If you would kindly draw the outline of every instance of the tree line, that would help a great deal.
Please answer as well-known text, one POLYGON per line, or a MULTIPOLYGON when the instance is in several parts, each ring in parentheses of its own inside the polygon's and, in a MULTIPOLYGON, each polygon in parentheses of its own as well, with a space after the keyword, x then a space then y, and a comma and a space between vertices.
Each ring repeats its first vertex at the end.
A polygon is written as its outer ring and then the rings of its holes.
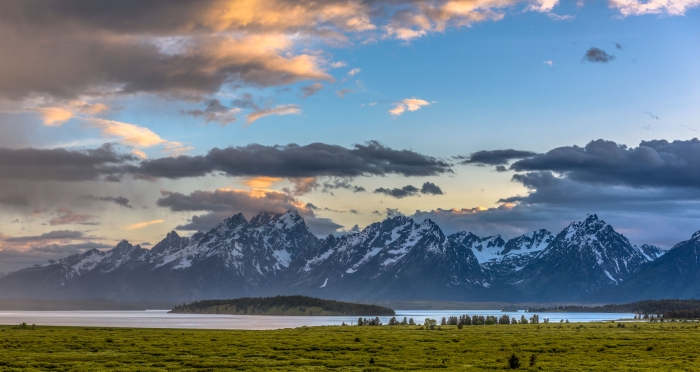
POLYGON ((650 319, 650 315, 656 315, 656 317, 675 318, 696 319, 700 318, 700 300, 664 299, 666 300, 648 300, 624 304, 611 304, 599 306, 583 306, 577 305, 531 308, 527 312, 573 312, 596 313, 600 312, 617 313, 633 313, 642 319, 650 319))
MULTIPOLYGON (((467 325, 494 325, 499 324, 503 325, 516 324, 540 324, 540 318, 538 314, 534 314, 528 319, 523 315, 518 319, 505 314, 499 317, 493 316, 473 315, 471 317, 467 314, 459 316, 451 316, 448 318, 443 317, 440 323, 441 326, 450 325, 455 325, 460 329, 467 325)), ((400 321, 395 317, 391 317, 388 322, 388 326, 417 325, 412 318, 408 319, 405 317, 400 321)), ((372 326, 383 325, 377 316, 375 319, 359 318, 357 326, 372 326)), ((426 318, 423 325, 426 329, 433 329, 438 325, 435 319, 426 318)), ((549 317, 542 320, 545 323, 549 323, 549 317)))
POLYGON ((255 298, 247 297, 235 299, 223 300, 205 300, 192 302, 174 306, 172 312, 181 313, 197 312, 205 309, 222 307, 226 306, 253 314, 258 313, 265 313, 270 309, 275 308, 284 310, 298 307, 302 309, 307 308, 318 308, 341 315, 359 315, 382 316, 395 315, 395 311, 387 307, 373 305, 359 304, 294 295, 296 296, 279 296, 262 298, 255 298))

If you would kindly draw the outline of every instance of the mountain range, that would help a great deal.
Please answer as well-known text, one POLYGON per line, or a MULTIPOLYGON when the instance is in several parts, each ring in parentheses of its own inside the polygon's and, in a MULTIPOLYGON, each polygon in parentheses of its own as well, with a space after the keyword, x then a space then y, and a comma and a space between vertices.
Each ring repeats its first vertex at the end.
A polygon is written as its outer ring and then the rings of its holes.
POLYGON ((174 230, 150 250, 122 241, 109 251, 92 250, 0 276, 0 298, 104 298, 123 301, 179 301, 284 294, 297 294, 344 300, 443 300, 466 301, 613 302, 665 298, 694 298, 700 296, 700 231, 667 251, 651 245, 635 245, 595 214, 589 214, 555 234, 540 229, 506 241, 500 236, 481 237, 465 231, 447 235, 431 219, 419 223, 405 216, 397 216, 369 225, 360 232, 321 239, 312 234, 299 214, 292 209, 282 214, 263 212, 247 221, 241 213, 228 218, 208 232, 181 238, 174 230))

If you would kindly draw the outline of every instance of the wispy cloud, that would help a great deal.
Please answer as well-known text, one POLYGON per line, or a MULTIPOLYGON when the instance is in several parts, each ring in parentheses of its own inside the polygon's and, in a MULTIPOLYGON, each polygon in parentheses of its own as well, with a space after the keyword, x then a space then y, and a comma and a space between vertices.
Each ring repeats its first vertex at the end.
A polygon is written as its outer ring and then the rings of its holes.
POLYGON ((275 107, 271 108, 258 110, 251 113, 247 115, 247 120, 246 125, 250 125, 257 120, 263 117, 274 115, 280 116, 284 115, 297 114, 301 114, 301 109, 298 105, 292 104, 287 104, 283 105, 279 105, 275 107))
POLYGON ((150 226, 163 223, 165 221, 161 219, 158 220, 153 220, 135 223, 129 225, 124 228, 127 230, 135 230, 144 228, 150 226))
POLYGON ((354 68, 349 71, 348 71, 347 75, 351 77, 361 72, 361 69, 359 68, 354 68))
POLYGON ((90 222, 97 217, 96 216, 84 214, 77 213, 70 209, 64 206, 57 208, 56 213, 57 215, 49 221, 49 225, 53 226, 60 225, 74 224, 89 225, 94 225, 98 223, 90 222))
POLYGON ((346 95, 354 92, 353 90, 345 88, 344 88, 340 90, 335 91, 337 92, 336 93, 340 98, 344 98, 346 95))

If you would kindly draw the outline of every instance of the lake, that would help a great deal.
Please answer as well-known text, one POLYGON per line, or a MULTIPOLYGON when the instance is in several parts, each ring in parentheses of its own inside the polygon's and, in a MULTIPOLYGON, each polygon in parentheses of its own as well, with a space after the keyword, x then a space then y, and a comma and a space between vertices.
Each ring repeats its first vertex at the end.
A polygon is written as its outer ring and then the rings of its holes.
MULTIPOLYGON (((135 328, 219 329, 259 330, 329 325, 356 324, 358 317, 336 316, 316 316, 312 317, 292 316, 230 315, 200 314, 171 314, 164 310, 151 310, 147 311, 0 311, 0 325, 14 325, 22 323, 50 326, 120 327, 135 328)), ((499 310, 397 310, 397 319, 413 318, 416 323, 422 324, 427 317, 440 321, 442 317, 457 316, 465 314, 474 315, 493 315, 499 317, 504 314, 519 318, 524 314, 528 319, 532 314, 524 312, 503 312, 499 310)), ((549 318, 551 322, 557 322, 564 318, 572 322, 591 322, 633 318, 635 314, 609 313, 539 313, 540 319, 549 318)), ((387 324, 390 317, 380 317, 383 323, 387 324)))

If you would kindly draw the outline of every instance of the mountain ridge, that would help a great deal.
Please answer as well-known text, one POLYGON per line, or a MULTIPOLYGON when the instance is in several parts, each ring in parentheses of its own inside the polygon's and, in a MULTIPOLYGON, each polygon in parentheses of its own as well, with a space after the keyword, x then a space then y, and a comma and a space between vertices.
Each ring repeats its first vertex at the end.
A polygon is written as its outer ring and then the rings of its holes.
POLYGON ((446 235, 434 221, 427 219, 419 223, 408 217, 397 216, 374 223, 359 232, 320 239, 311 233, 302 217, 293 209, 281 214, 262 212, 247 221, 242 214, 232 215, 207 232, 198 232, 189 237, 181 237, 174 230, 149 250, 123 240, 109 251, 92 250, 8 274, 0 278, 0 297, 27 296, 42 298, 90 298, 97 295, 116 300, 141 301, 172 301, 286 294, 290 293, 348 300, 458 300, 462 301, 521 300, 570 301, 595 298, 596 293, 610 293, 665 254, 660 248, 649 245, 633 245, 610 225, 591 213, 573 223, 556 235, 541 229, 507 240, 499 236, 479 237, 469 231, 446 235))

